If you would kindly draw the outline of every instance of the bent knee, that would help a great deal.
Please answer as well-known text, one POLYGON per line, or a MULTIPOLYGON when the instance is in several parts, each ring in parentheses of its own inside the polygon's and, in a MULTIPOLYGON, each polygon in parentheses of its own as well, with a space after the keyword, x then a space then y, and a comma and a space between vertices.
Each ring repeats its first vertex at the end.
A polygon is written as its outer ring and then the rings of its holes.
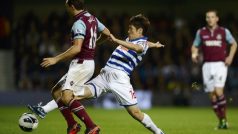
POLYGON ((62 96, 61 98, 62 102, 66 105, 69 105, 70 101, 74 99, 74 96, 72 91, 70 90, 65 90, 62 92, 62 96))
POLYGON ((61 89, 60 88, 56 89, 57 88, 52 88, 51 93, 52 96, 55 100, 61 97, 61 89))

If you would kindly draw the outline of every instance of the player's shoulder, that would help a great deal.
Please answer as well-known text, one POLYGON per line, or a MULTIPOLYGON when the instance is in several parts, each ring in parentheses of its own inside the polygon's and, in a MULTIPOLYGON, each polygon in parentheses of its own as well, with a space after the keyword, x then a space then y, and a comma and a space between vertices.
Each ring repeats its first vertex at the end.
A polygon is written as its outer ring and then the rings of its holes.
POLYGON ((79 27, 85 27, 85 22, 83 20, 79 19, 74 22, 72 27, 73 29, 79 27))

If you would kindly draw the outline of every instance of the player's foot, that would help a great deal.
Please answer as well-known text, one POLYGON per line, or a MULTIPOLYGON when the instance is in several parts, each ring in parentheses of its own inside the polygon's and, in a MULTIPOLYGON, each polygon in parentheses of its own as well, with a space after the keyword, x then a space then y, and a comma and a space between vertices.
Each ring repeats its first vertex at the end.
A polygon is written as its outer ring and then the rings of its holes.
POLYGON ((41 104, 40 102, 37 106, 31 105, 27 105, 28 109, 29 109, 38 116, 43 119, 44 117, 45 119, 46 114, 47 114, 44 110, 41 105, 41 104))
POLYGON ((226 119, 222 119, 219 124, 217 128, 220 129, 228 129, 228 123, 226 119))
POLYGON ((94 128, 90 129, 87 128, 85 131, 85 134, 99 134, 100 129, 99 126, 95 126, 94 128))
POLYGON ((71 127, 68 127, 67 130, 67 134, 77 134, 80 130, 81 129, 81 125, 76 123, 76 124, 71 127))

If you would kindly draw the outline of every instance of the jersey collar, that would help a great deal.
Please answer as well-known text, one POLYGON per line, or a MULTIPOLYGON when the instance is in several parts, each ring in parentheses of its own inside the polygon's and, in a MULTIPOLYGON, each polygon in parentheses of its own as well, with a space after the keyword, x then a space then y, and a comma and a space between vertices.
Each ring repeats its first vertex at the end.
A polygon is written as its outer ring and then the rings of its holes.
MULTIPOLYGON (((137 40, 140 40, 140 39, 147 40, 149 38, 144 36, 143 37, 137 38, 136 39, 129 40, 131 43, 132 41, 137 41, 137 40)), ((129 39, 129 38, 128 39, 129 39)))
POLYGON ((73 17, 76 19, 77 19, 81 17, 81 16, 87 12, 88 11, 84 10, 73 17))

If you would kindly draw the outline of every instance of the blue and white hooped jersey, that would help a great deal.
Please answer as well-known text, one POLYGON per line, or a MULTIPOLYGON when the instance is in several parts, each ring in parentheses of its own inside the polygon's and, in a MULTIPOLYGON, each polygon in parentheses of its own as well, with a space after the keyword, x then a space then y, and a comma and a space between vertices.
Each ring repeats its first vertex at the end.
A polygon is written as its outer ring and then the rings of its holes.
POLYGON ((121 45, 116 48, 109 59, 105 65, 115 69, 121 70, 130 75, 133 70, 142 60, 142 58, 146 53, 148 49, 147 41, 147 37, 142 37, 133 40, 129 40, 129 38, 126 39, 127 42, 130 42, 136 45, 138 45, 142 46, 143 50, 142 53, 138 53, 133 50, 130 50, 122 46, 121 45))

